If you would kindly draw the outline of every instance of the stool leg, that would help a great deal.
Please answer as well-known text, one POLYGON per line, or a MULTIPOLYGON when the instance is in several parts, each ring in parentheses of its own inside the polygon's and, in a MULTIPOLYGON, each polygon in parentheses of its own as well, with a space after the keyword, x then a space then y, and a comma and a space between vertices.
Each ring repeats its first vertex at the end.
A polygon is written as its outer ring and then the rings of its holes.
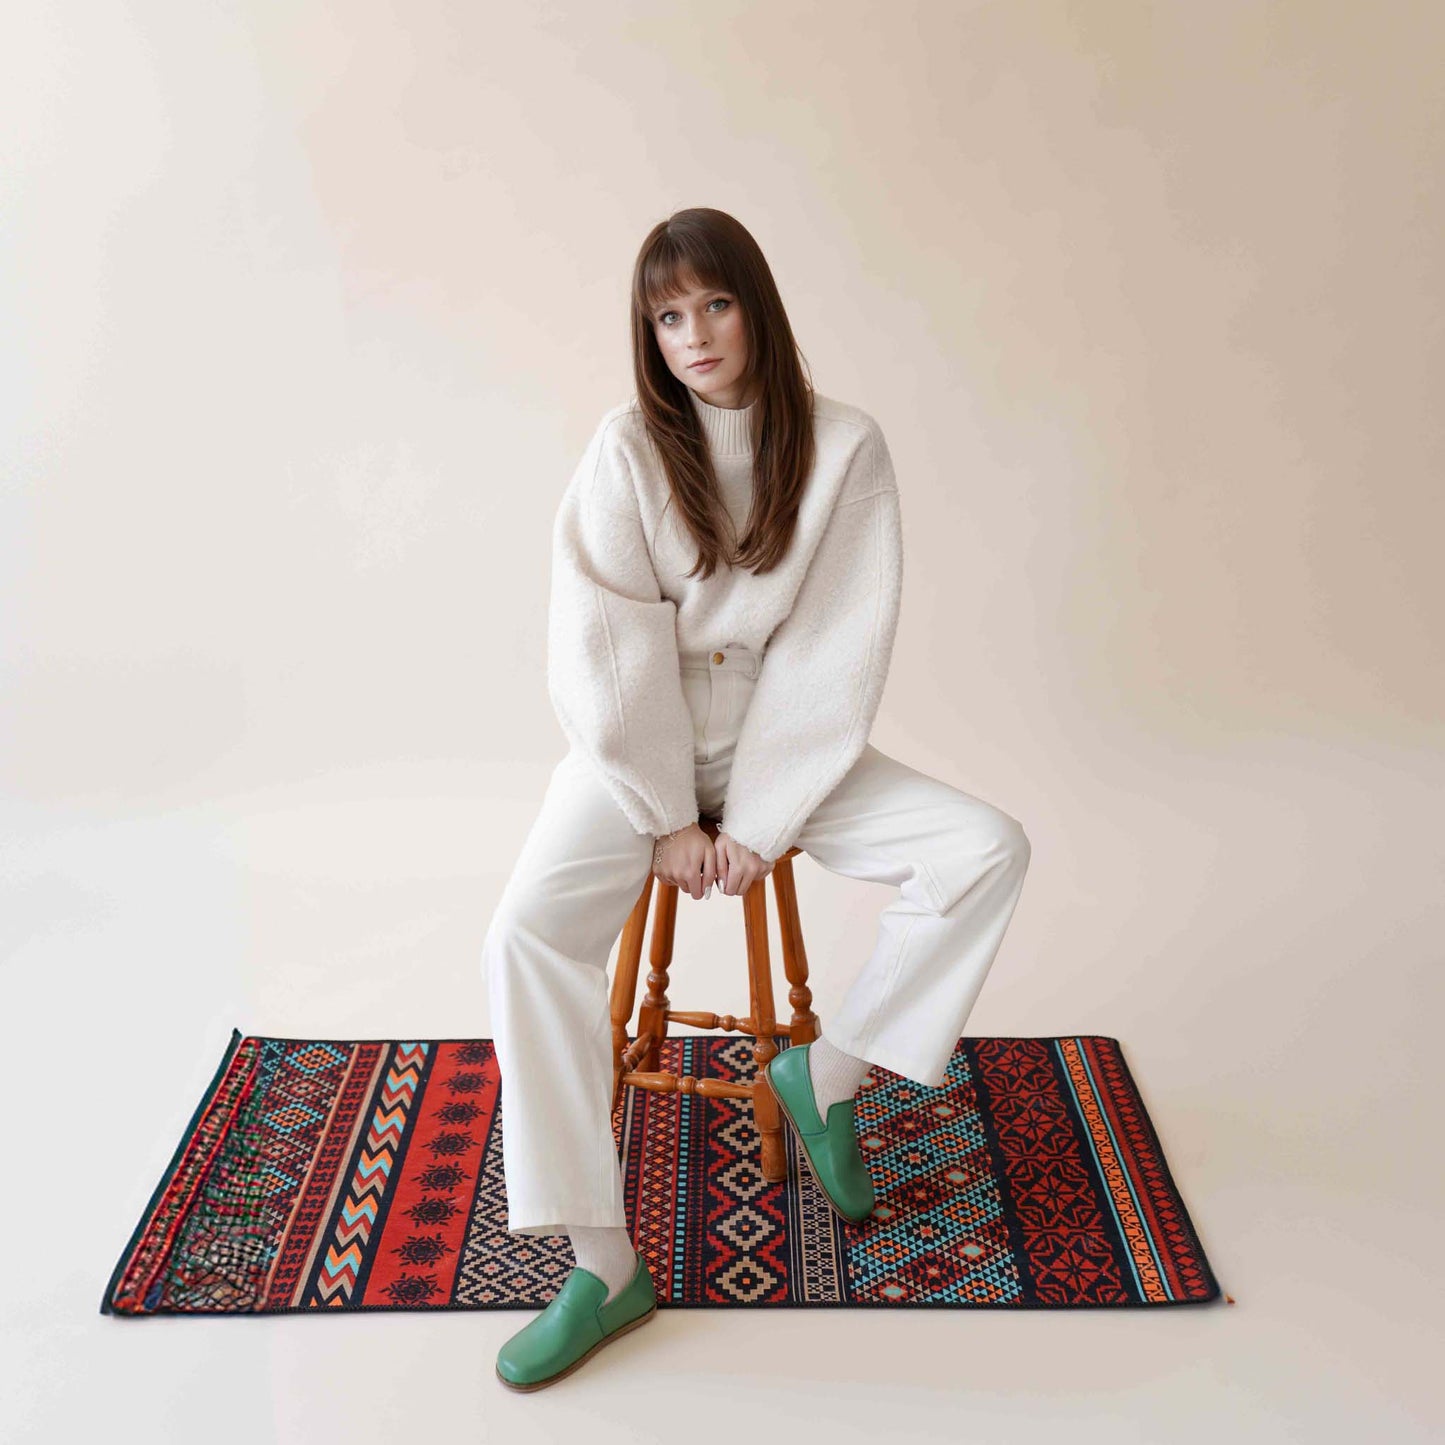
POLYGON ((776 1026, 767 921, 766 878, 751 884, 743 896, 750 983, 750 1011, 755 1030, 754 1056, 756 1076, 753 1091, 755 1123, 761 1138, 761 1174, 769 1183, 779 1182, 788 1176, 780 1112, 776 1099, 764 1075, 765 1066, 778 1052, 774 1037, 776 1026))
POLYGON ((639 1014, 638 1037, 647 1036, 651 1041, 638 1063, 639 1071, 654 1072, 660 1070, 660 1046, 667 1033, 669 970, 674 947, 678 891, 677 885, 662 883, 658 888, 654 912, 650 953, 651 969, 648 976, 648 989, 639 1014))
POLYGON ((772 875, 778 912, 785 972, 790 984, 789 1000, 793 1010, 789 1033, 791 1043, 798 1045, 815 1041, 820 1034, 819 1020, 812 1008, 812 996, 808 978, 808 965, 803 939, 791 858, 785 855, 775 861, 772 875))
POLYGON ((614 1061, 613 1107, 615 1111, 620 1091, 623 1069, 622 1058, 628 1042, 628 1029, 636 999, 637 979, 650 899, 655 875, 649 873, 622 931, 617 965, 610 998, 614 1061))

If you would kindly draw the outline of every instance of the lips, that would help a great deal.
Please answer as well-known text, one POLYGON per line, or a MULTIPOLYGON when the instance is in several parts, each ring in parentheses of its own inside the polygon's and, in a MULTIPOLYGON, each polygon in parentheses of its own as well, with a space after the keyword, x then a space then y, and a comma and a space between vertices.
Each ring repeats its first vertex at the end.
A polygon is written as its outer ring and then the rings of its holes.
POLYGON ((720 361, 722 358, 706 358, 689 364, 689 369, 708 367, 720 361))

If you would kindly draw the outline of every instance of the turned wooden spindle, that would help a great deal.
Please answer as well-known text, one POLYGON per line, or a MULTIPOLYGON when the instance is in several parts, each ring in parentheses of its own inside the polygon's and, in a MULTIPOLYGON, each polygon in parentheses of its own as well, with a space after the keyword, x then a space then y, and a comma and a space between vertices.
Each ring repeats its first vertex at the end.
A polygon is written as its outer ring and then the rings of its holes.
POLYGON ((774 870, 774 887, 777 904, 785 973, 790 984, 789 1001, 793 1010, 789 1035, 792 1042, 800 1044, 815 1041, 820 1032, 819 1021, 812 1008, 812 994, 808 982, 808 965, 803 939, 791 859, 799 850, 793 849, 779 861, 774 870))

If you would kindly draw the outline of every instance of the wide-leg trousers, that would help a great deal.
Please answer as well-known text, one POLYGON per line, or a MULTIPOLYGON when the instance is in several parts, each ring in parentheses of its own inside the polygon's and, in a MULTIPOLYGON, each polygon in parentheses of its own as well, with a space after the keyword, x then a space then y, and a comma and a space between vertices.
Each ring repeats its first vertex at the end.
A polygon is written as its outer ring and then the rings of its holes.
MULTIPOLYGON (((573 749, 557 765, 484 938, 482 960, 502 1089, 502 1132, 509 1233, 556 1236, 572 1226, 626 1226, 622 1177, 611 1125, 613 1078, 608 959, 652 866, 653 838, 637 834, 585 756, 573 749)), ((939 1086, 1017 904, 1031 849, 1021 823, 998 808, 867 746, 860 759, 809 817, 795 844, 835 874, 896 886, 898 894, 882 909, 874 948, 834 1013, 822 1021, 824 1036, 841 1050, 930 1087, 939 1086)), ((737 738, 762 658, 750 649, 729 646, 719 652, 681 655, 683 688, 693 719, 700 811, 720 815, 737 738)))

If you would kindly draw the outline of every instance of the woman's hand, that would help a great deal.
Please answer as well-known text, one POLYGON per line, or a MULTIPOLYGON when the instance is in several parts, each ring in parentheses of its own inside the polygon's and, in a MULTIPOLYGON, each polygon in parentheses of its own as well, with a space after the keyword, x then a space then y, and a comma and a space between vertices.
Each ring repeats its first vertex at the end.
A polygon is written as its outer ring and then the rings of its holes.
POLYGON ((655 838, 653 872, 656 877, 685 891, 696 900, 700 900, 716 879, 716 860, 712 842, 697 822, 674 833, 655 838))
POLYGON ((758 879, 767 877, 773 870, 774 863, 766 860, 726 833, 719 830, 716 842, 716 875, 725 894, 736 896, 741 895, 758 879))

